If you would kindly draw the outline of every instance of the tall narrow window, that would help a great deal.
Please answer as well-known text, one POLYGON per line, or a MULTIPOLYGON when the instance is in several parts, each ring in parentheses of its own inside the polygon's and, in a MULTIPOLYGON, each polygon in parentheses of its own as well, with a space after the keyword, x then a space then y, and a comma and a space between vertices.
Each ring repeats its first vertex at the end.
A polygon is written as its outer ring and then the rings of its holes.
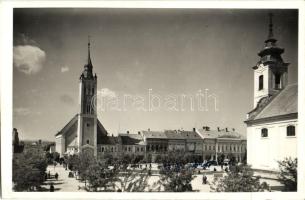
POLYGON ((275 89, 281 89, 281 75, 279 74, 275 74, 275 89))
POLYGON ((295 126, 291 125, 290 124, 287 128, 287 136, 295 136, 295 126))
POLYGON ((264 81, 263 78, 264 80, 263 75, 260 75, 259 78, 259 90, 262 90, 264 88, 263 81, 264 81))
POLYGON ((267 128, 263 128, 261 131, 261 137, 268 137, 268 129, 267 128))
POLYGON ((87 144, 89 144, 89 140, 87 140, 87 144))

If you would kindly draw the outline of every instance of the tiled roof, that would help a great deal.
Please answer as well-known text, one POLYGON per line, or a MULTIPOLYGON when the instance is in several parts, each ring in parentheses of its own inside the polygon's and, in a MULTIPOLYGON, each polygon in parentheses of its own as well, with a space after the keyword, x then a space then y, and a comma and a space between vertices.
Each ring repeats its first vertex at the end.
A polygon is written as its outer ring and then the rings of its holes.
POLYGON ((119 136, 121 139, 123 145, 143 145, 144 143, 142 136, 139 134, 127 134, 123 133, 125 134, 119 134, 119 136))
POLYGON ((231 138, 240 139, 244 139, 246 138, 242 135, 234 131, 229 131, 223 130, 217 131, 219 130, 209 130, 209 131, 202 129, 197 130, 203 139, 207 138, 211 139, 222 138, 231 138))
POLYGON ((180 131, 181 134, 184 139, 201 139, 200 134, 199 136, 196 132, 192 131, 180 131))
POLYGON ((142 131, 143 135, 147 138, 163 139, 166 139, 167 138, 165 134, 163 133, 165 132, 157 131, 142 131))
POLYGON ((110 145, 114 145, 118 144, 118 137, 112 136, 103 135, 101 138, 101 142, 97 144, 110 145))
POLYGON ((290 114, 299 112, 298 111, 298 86, 299 85, 295 84, 294 85, 290 85, 285 88, 278 94, 267 104, 265 106, 262 110, 250 119, 250 120, 254 120, 273 117, 290 114))
POLYGON ((168 139, 179 140, 183 140, 184 138, 179 131, 173 130, 165 130, 164 133, 168 139))

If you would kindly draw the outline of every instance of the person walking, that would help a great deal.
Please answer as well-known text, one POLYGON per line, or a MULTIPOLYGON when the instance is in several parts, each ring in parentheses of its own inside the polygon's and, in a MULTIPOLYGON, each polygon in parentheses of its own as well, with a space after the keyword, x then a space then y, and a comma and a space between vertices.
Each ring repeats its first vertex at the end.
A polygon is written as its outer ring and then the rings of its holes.
POLYGON ((59 176, 57 172, 55 174, 55 179, 58 180, 58 176, 59 176))
POLYGON ((50 185, 50 192, 54 192, 54 186, 52 182, 50 185))
POLYGON ((207 184, 207 179, 206 175, 203 175, 202 182, 203 184, 207 184))

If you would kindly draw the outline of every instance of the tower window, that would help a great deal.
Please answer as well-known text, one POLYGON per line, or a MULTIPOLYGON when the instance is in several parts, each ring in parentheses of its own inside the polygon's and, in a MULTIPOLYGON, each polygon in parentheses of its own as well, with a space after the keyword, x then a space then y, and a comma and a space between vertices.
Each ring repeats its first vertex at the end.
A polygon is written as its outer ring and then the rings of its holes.
POLYGON ((281 75, 279 74, 275 74, 275 89, 281 89, 281 75))
POLYGON ((295 126, 291 125, 290 124, 287 128, 287 136, 295 136, 295 126))
POLYGON ((94 93, 94 88, 92 88, 92 96, 94 93))
POLYGON ((262 90, 264 86, 263 85, 263 80, 264 82, 263 78, 264 80, 263 75, 260 75, 259 78, 259 90, 262 90))
POLYGON ((88 122, 87 124, 86 124, 88 128, 90 125, 88 122))
POLYGON ((267 128, 263 128, 261 131, 261 137, 268 137, 268 129, 267 128))
POLYGON ((86 144, 89 144, 89 140, 85 141, 88 143, 86 144))

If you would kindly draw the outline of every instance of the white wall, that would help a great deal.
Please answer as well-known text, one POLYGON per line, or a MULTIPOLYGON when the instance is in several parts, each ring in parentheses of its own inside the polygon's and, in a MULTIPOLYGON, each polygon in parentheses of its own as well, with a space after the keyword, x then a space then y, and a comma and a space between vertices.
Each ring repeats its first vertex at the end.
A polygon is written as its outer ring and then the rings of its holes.
POLYGON ((297 155, 297 142, 296 138, 298 133, 297 132, 297 119, 291 120, 269 123, 262 124, 250 126, 247 127, 247 162, 254 168, 259 169, 274 170, 278 170, 278 165, 277 161, 282 160, 286 157, 290 157, 295 158, 297 155), (296 136, 287 136, 286 129, 288 125, 295 125, 296 129, 296 136), (261 136, 261 128, 268 128, 268 138, 262 138, 261 136))

